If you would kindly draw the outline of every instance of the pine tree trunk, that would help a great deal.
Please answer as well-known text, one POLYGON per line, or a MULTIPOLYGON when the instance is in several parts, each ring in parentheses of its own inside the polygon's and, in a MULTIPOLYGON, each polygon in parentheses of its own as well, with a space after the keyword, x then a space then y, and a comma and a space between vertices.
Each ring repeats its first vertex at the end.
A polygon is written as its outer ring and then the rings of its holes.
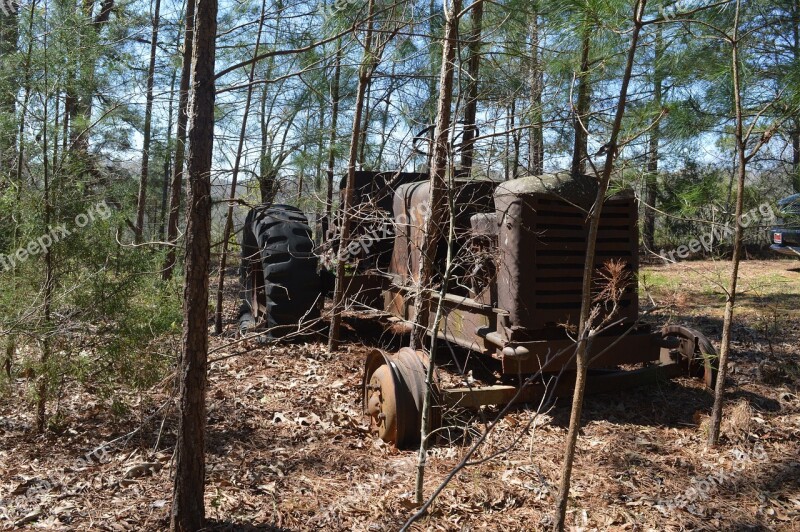
MULTIPOLYGON (((268 96, 268 86, 266 82, 262 88, 260 102, 260 138, 259 161, 259 177, 258 175, 260 197, 262 204, 270 204, 273 196, 273 191, 275 188, 269 163, 271 156, 270 151, 270 139, 268 133, 268 121, 266 107, 268 96)), ((265 77, 269 77, 269 69, 265 77)))
POLYGON ((730 351, 731 333, 737 290, 737 286, 743 236, 743 228, 740 222, 743 213, 744 191, 747 161, 746 155, 747 139, 745 138, 743 122, 744 118, 741 89, 741 80, 739 52, 739 21, 741 0, 737 0, 731 39, 731 68, 735 116, 735 137, 737 170, 734 241, 730 275, 724 314, 716 384, 708 437, 709 446, 716 446, 719 440, 727 372, 727 363, 730 351))
POLYGON ((163 269, 162 277, 165 281, 171 279, 176 259, 176 250, 178 234, 178 226, 183 184, 183 177, 186 145, 191 67, 194 39, 195 0, 186 0, 186 9, 184 27, 184 48, 183 52, 176 136, 175 153, 171 185, 169 217, 167 227, 167 240, 170 244, 163 269))
POLYGON ((464 122, 463 143, 461 157, 461 166, 465 169, 471 169, 473 163, 474 141, 476 134, 476 127, 478 92, 478 82, 480 75, 480 62, 483 9, 483 0, 473 0, 471 11, 472 32, 469 39, 468 49, 469 53, 467 68, 467 90, 464 122))
POLYGON ((168 114, 166 136, 164 163, 163 161, 161 206, 159 216, 160 223, 158 233, 159 237, 162 241, 166 241, 166 233, 167 213, 170 184, 170 174, 172 159, 172 150, 173 146, 172 137, 175 97, 175 85, 177 77, 177 71, 173 70, 171 75, 170 90, 170 95, 168 107, 168 114))
POLYGON ((581 55, 580 71, 578 79, 578 96, 577 105, 574 111, 573 123, 574 133, 574 144, 571 171, 573 175, 581 175, 586 173, 586 166, 588 154, 588 123, 590 107, 590 98, 589 61, 591 38, 591 31, 589 21, 585 20, 582 32, 581 55))
MULTIPOLYGON (((443 26, 443 7, 441 9, 437 5, 437 0, 430 0, 429 7, 429 37, 430 41, 428 53, 430 60, 430 70, 428 86, 428 104, 426 107, 430 114, 425 118, 432 124, 436 119, 436 105, 438 96, 437 91, 437 79, 440 73, 437 67, 437 61, 441 59, 441 53, 438 49, 440 45, 441 33, 443 26)), ((428 163, 430 165, 430 153, 428 163)))
POLYGON ((586 258, 583 272, 582 299, 578 330, 578 340, 576 348, 576 378, 564 459, 557 499, 557 509, 552 529, 559 532, 564 530, 571 481, 571 477, 580 425, 584 395, 590 357, 590 344, 593 327, 597 325, 590 322, 592 303, 592 287, 595 269, 595 257, 597 238, 603 206, 618 152, 618 138, 625 112, 628 89, 632 73, 638 41, 642 26, 642 18, 647 0, 637 0, 634 9, 632 32, 614 120, 609 141, 606 146, 606 157, 589 223, 589 230, 586 241, 586 258))
POLYGON ((151 45, 147 79, 146 84, 146 100, 142 155, 139 189, 137 205, 137 216, 135 226, 135 240, 138 244, 142 241, 147 197, 147 190, 149 178, 149 165, 152 121, 153 95, 155 68, 157 50, 161 0, 155 0, 152 24, 151 45))
MULTIPOLYGON (((299 201, 301 200, 303 191, 305 184, 306 164, 300 164, 299 166, 297 187, 296 192, 296 200, 299 206, 299 201)), ((302 130, 307 132, 311 131, 311 117, 312 113, 306 113, 305 124, 302 130)))
POLYGON ((101 31, 105 23, 109 21, 111 13, 115 4, 115 0, 100 0, 100 8, 96 15, 94 9, 96 0, 81 0, 81 12, 87 21, 87 25, 77 29, 82 35, 82 53, 86 54, 79 63, 77 71, 73 78, 74 84, 68 84, 71 132, 70 144, 72 148, 84 161, 91 169, 92 163, 88 161, 89 141, 95 79, 96 58, 93 54, 94 47, 88 45, 101 31))
MULTIPOLYGON (((375 60, 372 56, 371 48, 373 28, 374 0, 369 0, 367 10, 367 24, 364 53, 359 70, 359 77, 357 86, 351 142, 348 160, 348 171, 343 204, 340 209, 341 215, 341 227, 338 250, 343 250, 348 247, 350 235, 350 219, 353 202, 356 166, 358 161, 360 132, 363 116, 366 90, 370 82, 375 60)), ((346 261, 341 259, 337 261, 336 276, 328 348, 331 353, 338 349, 343 306, 346 261)))
POLYGON ((339 116, 341 65, 343 52, 341 40, 337 40, 337 49, 333 83, 331 90, 332 108, 331 125, 328 151, 326 203, 325 221, 322 225, 323 238, 327 239, 327 232, 329 227, 332 222, 333 198, 335 175, 334 176, 338 120, 339 116))
POLYGON ((511 179, 511 149, 512 143, 511 136, 512 112, 510 106, 504 106, 505 116, 505 127, 504 138, 505 144, 503 158, 504 181, 507 181, 511 179))
MULTIPOLYGON (((655 242, 654 238, 655 232, 657 191, 658 183, 658 173, 660 130, 660 123, 656 122, 652 128, 648 141, 648 157, 645 187, 646 192, 645 199, 643 227, 643 241, 646 248, 652 252, 655 248, 655 242)), ((655 108, 660 111, 662 102, 663 69, 660 64, 663 53, 663 33, 662 28, 660 24, 657 28, 654 59, 653 95, 655 108)))
MULTIPOLYGON (((7 129, 4 127, 15 123, 16 107, 16 96, 19 90, 18 74, 9 62, 5 59, 17 52, 19 32, 19 17, 16 9, 0 10, 0 57, 4 58, 0 63, 0 176, 12 176, 17 153, 16 136, 11 126, 7 129)), ((4 180, 0 179, 0 191, 4 185, 4 180)))
MULTIPOLYGON (((445 6, 445 35, 442 44, 442 64, 440 78, 436 125, 432 149, 432 166, 430 174, 430 190, 428 199, 429 215, 425 221, 418 276, 419 282, 417 294, 414 303, 414 316, 415 324, 411 337, 411 349, 423 348, 429 326, 430 309, 434 299, 427 294, 432 284, 437 251, 443 235, 451 233, 445 226, 448 208, 446 195, 448 184, 448 166, 450 153, 451 109, 455 67, 456 49, 458 38, 459 14, 462 8, 462 0, 453 0, 449 10, 445 6)), ((428 437, 431 399, 431 382, 428 380, 423 404, 421 438, 418 456, 415 486, 415 497, 418 504, 422 504, 425 469, 427 462, 428 437)), ((435 362, 435 349, 430 352, 428 379, 430 379, 435 362)), ((434 320, 434 328, 437 324, 438 315, 434 320)))
POLYGON ((448 158, 450 150, 449 141, 451 126, 451 107, 455 66, 455 55, 458 36, 458 21, 456 17, 461 10, 462 0, 453 0, 451 8, 445 12, 445 36, 443 41, 442 61, 437 108, 437 116, 432 151, 432 166, 430 174, 430 194, 428 200, 430 213, 424 224, 424 232, 418 276, 420 293, 415 300, 415 317, 416 325, 412 334, 412 348, 419 348, 424 345, 427 329, 429 311, 428 298, 422 294, 432 282, 437 248, 442 236, 442 224, 446 216, 445 194, 447 186, 448 158))
MULTIPOLYGON (((45 431, 46 416, 46 404, 49 393, 49 365, 52 347, 51 338, 51 320, 53 292, 55 279, 53 266, 52 247, 48 246, 44 248, 44 280, 42 306, 43 310, 44 332, 42 340, 42 350, 40 360, 40 371, 37 389, 37 401, 36 424, 38 434, 45 431)), ((53 208, 48 150, 48 102, 46 98, 43 103, 42 123, 46 125, 42 129, 42 151, 45 155, 42 160, 43 166, 44 232, 48 231, 53 221, 53 208)), ((47 87, 48 78, 47 35, 43 36, 44 59, 44 82, 47 87)))
POLYGON ((529 172, 533 175, 541 175, 544 171, 543 165, 544 151, 542 99, 543 87, 543 67, 540 57, 538 7, 530 16, 530 22, 529 26, 531 39, 530 57, 531 61, 530 76, 530 112, 531 116, 530 127, 529 154, 529 172))
POLYGON ((794 193, 800 193, 800 120, 794 120, 794 129, 791 135, 792 149, 792 185, 794 193))
MULTIPOLYGON (((792 150, 792 187, 795 193, 800 193, 800 118, 796 117, 789 122, 792 124, 791 138, 792 150)), ((792 52, 794 64, 800 63, 800 6, 797 2, 793 2, 791 6, 792 32, 793 41, 792 52)))
POLYGON ((196 26, 192 64, 193 93, 191 111, 192 120, 189 135, 188 177, 189 184, 185 263, 183 346, 178 368, 179 390, 179 412, 173 499, 171 515, 171 529, 178 531, 197 531, 204 525, 205 439, 206 413, 205 401, 207 376, 209 276, 211 221, 211 173, 214 132, 214 112, 215 90, 214 73, 217 20, 217 0, 196 0, 196 26))
POLYGON ((326 130, 325 123, 328 113, 327 102, 325 98, 319 97, 317 102, 318 106, 318 118, 316 135, 317 144, 316 148, 313 193, 314 217, 313 224, 314 242, 316 246, 321 245, 323 240, 324 207, 320 205, 319 200, 320 196, 326 189, 323 166, 326 160, 325 149, 326 130))
MULTIPOLYGON (((273 159, 273 143, 274 137, 270 136, 269 125, 273 118, 278 96, 281 91, 281 86, 272 89, 274 94, 267 109, 267 102, 269 98, 271 84, 265 83, 262 90, 260 105, 260 131, 261 135, 259 173, 258 177, 261 200, 262 204, 269 205, 273 203, 278 191, 278 180, 279 165, 275 162, 282 157, 280 152, 277 159, 273 159)), ((276 1, 275 6, 278 11, 274 20, 275 33, 273 39, 278 43, 281 36, 280 30, 282 26, 284 3, 276 1)), ((271 56, 267 61, 263 78, 267 80, 271 79, 276 65, 275 56, 271 56)))
POLYGON ((391 80, 389 86, 383 99, 385 106, 381 119, 381 140, 376 159, 376 168, 380 169, 383 168, 383 156, 389 140, 389 131, 387 133, 388 121, 391 111, 392 97, 395 87, 393 81, 397 79, 396 74, 396 70, 397 62, 392 62, 390 78, 391 80))
POLYGON ((33 48, 33 25, 35 5, 32 1, 30 6, 28 32, 29 39, 24 68, 24 90, 19 122, 19 126, 17 130, 18 138, 17 149, 16 172, 15 177, 18 184, 22 184, 22 174, 24 165, 25 141, 25 132, 28 106, 31 94, 31 71, 33 48))
POLYGON ((512 173, 513 178, 517 178, 519 173, 519 164, 521 148, 521 134, 516 128, 517 119, 516 118, 516 98, 511 99, 510 114, 510 131, 513 144, 512 173))
POLYGON ((372 87, 371 78, 367 80, 367 85, 364 99, 363 112, 363 121, 360 130, 359 150, 358 163, 359 169, 363 170, 365 165, 366 149, 368 141, 368 131, 371 118, 371 108, 370 110, 371 92, 372 87))
MULTIPOLYGON (((223 326, 222 314, 225 271, 227 263, 227 254, 229 242, 233 226, 233 212, 239 173, 247 130, 247 126, 254 84, 256 62, 252 62, 250 69, 245 104, 232 175, 228 205, 223 237, 217 284, 215 316, 215 334, 221 334, 223 326)), ((266 0, 262 0, 261 13, 254 52, 254 57, 258 56, 265 17, 266 0)))

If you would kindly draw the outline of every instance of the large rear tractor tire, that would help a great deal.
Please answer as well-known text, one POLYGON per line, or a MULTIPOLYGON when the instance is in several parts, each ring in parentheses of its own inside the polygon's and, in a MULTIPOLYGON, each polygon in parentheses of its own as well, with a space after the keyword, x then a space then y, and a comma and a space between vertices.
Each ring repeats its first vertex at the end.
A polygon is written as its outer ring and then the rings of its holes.
POLYGON ((312 330, 304 330, 304 325, 318 318, 322 294, 320 276, 318 269, 319 258, 314 252, 314 244, 307 218, 299 209, 285 204, 254 208, 248 215, 244 230, 242 250, 242 268, 243 302, 240 321, 243 327, 265 323, 268 336, 273 338, 282 337, 294 331, 313 332, 312 330))

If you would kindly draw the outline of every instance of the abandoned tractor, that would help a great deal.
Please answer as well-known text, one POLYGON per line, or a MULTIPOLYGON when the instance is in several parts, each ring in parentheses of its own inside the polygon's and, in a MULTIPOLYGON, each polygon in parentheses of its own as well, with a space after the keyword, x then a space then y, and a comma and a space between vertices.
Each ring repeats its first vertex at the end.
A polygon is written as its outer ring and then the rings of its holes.
MULTIPOLYGON (((434 332, 437 338, 459 348, 439 356, 436 362, 440 376, 435 383, 435 422, 446 409, 536 401, 543 393, 564 395, 574 381, 575 331, 582 301, 582 278, 588 229, 587 215, 596 195, 595 178, 558 173, 500 181, 456 179, 452 190, 454 207, 449 288, 443 298, 441 319, 434 332)), ((603 208, 597 243, 594 295, 597 311, 592 322, 602 330, 589 342, 590 374, 587 392, 609 391, 682 375, 698 376, 712 386, 716 353, 708 339, 693 329, 671 325, 657 331, 640 320, 638 300, 638 233, 636 200, 629 191, 608 198, 603 208), (614 276, 615 294, 606 297, 603 290, 614 276)), ((409 332, 416 321, 414 299, 418 291, 423 221, 428 212, 429 183, 426 174, 357 172, 354 187, 354 226, 349 242, 335 245, 337 259, 349 262, 345 293, 351 305, 380 310, 393 330, 409 332)), ((243 257, 243 313, 250 326, 298 327, 318 313, 321 282, 307 221, 298 211, 282 205, 251 210, 244 232, 243 257)), ((395 353, 376 350, 367 357, 363 382, 363 406, 374 434, 402 448, 418 443, 428 360, 424 351, 404 348, 395 353)), ((443 237, 436 255, 436 271, 443 273, 449 245, 443 237)), ((428 332, 432 336, 434 312, 429 312, 428 332)))

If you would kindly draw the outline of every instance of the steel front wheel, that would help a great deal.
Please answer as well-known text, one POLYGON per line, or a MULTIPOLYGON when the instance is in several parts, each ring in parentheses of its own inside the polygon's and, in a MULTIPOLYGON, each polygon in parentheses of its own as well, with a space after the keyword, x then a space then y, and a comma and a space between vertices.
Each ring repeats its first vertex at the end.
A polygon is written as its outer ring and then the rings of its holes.
MULTIPOLYGON (((376 350, 368 355, 364 373, 362 402, 365 416, 367 416, 371 432, 385 442, 394 444, 398 448, 409 448, 419 443, 427 366, 427 359, 421 352, 405 348, 393 355, 376 350)), ((438 428, 440 421, 440 409, 435 405, 431 410, 431 430, 438 428)))

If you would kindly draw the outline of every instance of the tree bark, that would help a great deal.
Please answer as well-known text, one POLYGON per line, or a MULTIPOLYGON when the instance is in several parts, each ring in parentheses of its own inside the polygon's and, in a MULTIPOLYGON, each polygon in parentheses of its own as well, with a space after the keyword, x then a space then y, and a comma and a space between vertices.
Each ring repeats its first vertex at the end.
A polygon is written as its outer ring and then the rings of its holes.
POLYGON ((800 120, 795 120, 793 124, 794 128, 791 135, 792 149, 792 185, 794 193, 800 193, 800 120))
POLYGON ((137 206, 137 215, 135 227, 135 240, 138 244, 142 241, 149 175, 149 164, 152 120, 153 96, 153 91, 159 28, 161 0, 155 0, 154 13, 152 22, 151 45, 147 79, 146 84, 146 100, 142 155, 140 178, 137 206))
POLYGON ((451 8, 445 10, 445 33, 443 41, 442 61, 437 108, 436 126, 433 140, 432 157, 432 166, 430 174, 430 192, 428 200, 430 213, 424 224, 424 232, 418 276, 419 288, 415 303, 415 317, 416 325, 412 334, 411 348, 419 348, 424 345, 427 329, 429 311, 428 300, 423 294, 432 282, 437 248, 442 236, 442 224, 446 216, 445 194, 447 187, 448 158, 450 150, 449 141, 451 126, 451 108, 455 66, 455 57, 458 35, 458 24, 457 15, 461 10, 462 0, 453 0, 451 8))
MULTIPOLYGON (((317 145, 316 149, 313 193, 315 200, 318 199, 327 187, 323 166, 327 157, 325 150, 326 131, 325 124, 328 113, 327 103, 327 99, 320 94, 317 99, 318 109, 318 119, 316 135, 317 145)), ((314 231, 314 242, 317 247, 323 242, 323 232, 322 225, 324 222, 324 207, 319 205, 318 201, 314 201, 314 219, 313 223, 314 231)))
POLYGON ((205 439, 206 413, 205 400, 207 373, 209 274, 210 258, 211 210, 211 171, 214 134, 215 68, 215 53, 217 20, 217 0, 196 0, 196 27, 192 60, 193 94, 191 112, 192 120, 189 135, 190 146, 188 160, 189 187, 185 263, 184 308, 182 351, 178 369, 179 389, 179 412, 175 475, 170 529, 178 531, 197 531, 204 525, 205 439))
POLYGON ((735 119, 735 136, 737 171, 737 192, 735 208, 735 225, 733 250, 729 283, 724 313, 721 343, 718 364, 717 378, 708 436, 708 446, 716 446, 719 440, 727 369, 727 362, 730 352, 731 332, 737 293, 738 271, 740 262, 743 236, 743 228, 740 222, 743 211, 744 193, 747 159, 746 154, 747 138, 745 137, 743 123, 744 116, 742 104, 739 50, 739 21, 741 0, 737 0, 735 11, 732 36, 729 41, 731 48, 731 62, 735 119))
POLYGON ((383 168, 383 156, 389 140, 390 133, 387 129, 391 112, 392 96, 396 87, 394 82, 397 80, 396 71, 397 62, 392 61, 390 82, 383 99, 385 106, 381 118, 381 140, 376 159, 375 167, 379 169, 383 168))
POLYGON ((510 109, 510 131, 513 144, 512 173, 512 178, 517 178, 519 173, 519 162, 521 150, 521 132, 516 129, 516 98, 512 98, 510 109))
POLYGON ((504 180, 507 181, 512 179, 512 168, 511 170, 513 156, 512 155, 512 147, 513 143, 512 139, 513 119, 513 111, 512 106, 508 105, 504 107, 505 115, 505 131, 504 133, 505 147, 503 159, 504 175, 504 180))
MULTIPOLYGON (((260 109, 260 132, 261 136, 259 164, 259 177, 258 175, 260 197, 262 204, 270 204, 274 196, 275 184, 275 178, 268 163, 271 156, 270 151, 270 139, 268 133, 268 122, 266 108, 266 104, 268 96, 268 85, 264 84, 261 92, 260 109)), ((268 69, 267 75, 270 74, 268 69)))
POLYGON ((618 151, 618 138, 625 112, 628 90, 634 63, 646 0, 637 0, 634 8, 632 32, 614 120, 609 141, 606 145, 606 158, 590 218, 582 285, 582 301, 579 322, 578 342, 576 348, 576 378, 564 459, 557 499, 557 508, 553 529, 559 532, 564 530, 572 470, 581 418, 585 388, 588 371, 591 338, 595 324, 590 323, 590 318, 592 303, 592 287, 595 269, 595 252, 602 210, 618 151))
MULTIPOLYGON (((55 279, 53 265, 52 248, 48 245, 44 250, 44 280, 42 305, 45 330, 42 339, 42 351, 40 359, 40 371, 37 392, 37 404, 36 425, 38 433, 43 433, 45 429, 46 417, 46 404, 49 392, 48 382, 50 377, 48 367, 51 355, 52 346, 51 339, 51 320, 53 292, 55 279)), ((42 129, 43 177, 44 215, 43 232, 48 231, 53 221, 53 208, 48 151, 48 101, 46 95, 43 102, 42 122, 46 126, 42 129)), ((43 64, 44 86, 48 86, 47 32, 45 32, 43 39, 44 60, 43 64)), ((45 9, 45 25, 47 22, 47 13, 45 9)))
POLYGON ((586 164, 588 156, 588 122, 590 107, 589 59, 591 40, 591 28, 588 20, 584 20, 582 34, 580 72, 578 78, 578 96, 577 105, 573 113, 574 143, 571 171, 573 175, 581 175, 586 173, 586 164))
MULTIPOLYGON (((648 141, 648 157, 645 184, 645 198, 643 228, 643 242, 647 250, 652 251, 656 248, 654 237, 655 233, 657 190, 658 184, 658 173, 660 130, 660 122, 657 121, 653 126, 648 141)), ((657 29, 654 58, 654 68, 653 91, 654 107, 660 113, 662 102, 663 68, 660 64, 663 53, 663 35, 662 26, 658 25, 657 29)))
POLYGON ((333 195, 335 178, 334 174, 337 136, 337 131, 340 100, 340 90, 341 64, 343 51, 340 39, 337 43, 337 49, 333 83, 331 88, 332 110, 331 124, 328 153, 326 203, 325 221, 322 225, 323 238, 327 239, 327 231, 332 219, 333 201, 333 195))
POLYGON ((33 24, 36 2, 31 2, 29 14, 29 18, 28 31, 29 39, 24 67, 24 92, 19 120, 19 126, 17 130, 18 137, 16 167, 16 183, 22 184, 22 175, 24 163, 25 141, 25 131, 28 106, 31 94, 31 71, 33 47, 33 24))
POLYGON ((168 114, 166 134, 165 153, 163 164, 161 205, 159 217, 160 223, 158 234, 161 241, 166 241, 166 233, 167 213, 170 184, 170 173, 172 160, 171 151, 173 147, 172 138, 175 96, 175 85, 177 77, 177 71, 173 70, 171 75, 170 88, 170 95, 168 107, 168 114))
POLYGON ((471 11, 472 30, 469 41, 468 48, 469 55, 467 69, 468 80, 464 121, 463 140, 461 158, 461 166, 465 169, 471 169, 473 163, 474 141, 476 134, 477 105, 478 97, 478 82, 480 75, 480 64, 483 6, 483 0, 473 0, 471 11))
MULTIPOLYGON (((440 12, 436 0, 430 0, 429 5, 429 48, 428 53, 430 60, 430 70, 428 86, 428 100, 426 103, 425 116, 424 117, 427 123, 433 123, 436 119, 436 109, 435 105, 438 97, 437 92, 437 80, 440 69, 437 69, 437 60, 440 60, 442 56, 438 49, 440 45, 440 35, 443 28, 443 5, 440 12)), ((430 153, 428 163, 430 165, 430 153)))
MULTIPOLYGON (((361 136, 361 126, 363 115, 366 89, 369 84, 374 67, 375 61, 371 49, 373 29, 374 0, 369 0, 367 10, 367 25, 363 57, 359 70, 359 77, 357 86, 351 142, 348 160, 348 171, 343 204, 341 208, 341 229, 338 248, 342 256, 341 250, 345 250, 349 244, 351 208, 353 204, 356 166, 359 154, 359 140, 361 136)), ((335 352, 338 348, 343 306, 346 261, 340 257, 337 262, 336 275, 328 348, 330 352, 335 352)))
MULTIPOLYGON (((794 193, 800 193, 800 117, 796 117, 791 121, 792 127, 791 137, 792 151, 792 177, 791 182, 794 193)), ((796 2, 792 2, 791 7, 792 33, 793 41, 792 52, 795 65, 800 59, 800 5, 796 2)))
POLYGON ((115 4, 114 0, 101 0, 98 14, 94 14, 95 0, 81 0, 81 10, 88 23, 88 27, 84 27, 77 29, 82 37, 81 48, 85 56, 79 61, 77 72, 73 77, 73 83, 67 85, 68 98, 67 96, 69 120, 71 127, 70 144, 75 152, 84 158, 88 155, 89 147, 89 133, 94 93, 96 58, 93 54, 94 47, 88 43, 94 40, 108 21, 115 4))
MULTIPOLYGON (((236 154, 232 173, 231 186, 223 237, 217 284, 215 318, 215 334, 221 334, 223 324, 222 316, 224 284, 228 245, 233 226, 233 210, 240 167, 247 130, 248 119, 254 85, 256 62, 250 65, 249 80, 236 154)), ((261 14, 255 47, 254 56, 258 56, 265 17, 266 0, 262 0, 261 14)))
MULTIPOLYGON (((451 111, 459 21, 458 17, 462 7, 462 0, 453 0, 450 9, 444 6, 445 18, 445 33, 442 45, 442 61, 437 108, 437 116, 432 149, 432 167, 430 173, 429 214, 424 223, 423 241, 420 250, 421 254, 418 275, 419 284, 414 303, 415 312, 414 317, 415 324, 411 337, 411 349, 422 348, 428 331, 430 311, 433 300, 428 293, 432 284, 438 246, 443 234, 451 234, 451 228, 444 227, 447 218, 448 206, 446 195, 448 184, 448 167, 450 151, 451 111)), ((431 400, 432 372, 435 362, 435 349, 431 348, 422 416, 421 440, 418 454, 415 490, 416 504, 422 504, 425 468, 427 463, 428 438, 431 400)), ((436 328, 440 306, 433 324, 436 328)), ((435 338, 435 330, 431 333, 435 338)))
MULTIPOLYGON (((267 111, 267 104, 271 85, 265 83, 262 90, 260 105, 260 127, 261 137, 258 181, 262 203, 267 205, 272 204, 278 192, 278 175, 280 167, 286 157, 283 149, 285 145, 286 137, 289 127, 285 129, 278 156, 273 158, 273 150, 272 145, 274 137, 271 136, 269 126, 274 116, 273 112, 277 104, 277 98, 281 92, 282 84, 272 90, 273 95, 267 111)), ((284 5, 283 1, 277 1, 275 5, 277 12, 274 21, 275 33, 274 37, 275 42, 280 42, 284 5)), ((276 59, 273 54, 268 59, 264 74, 264 80, 272 79, 276 63, 276 59)), ((296 108, 292 117, 297 114, 296 108)))
POLYGON ((541 175, 544 171, 543 165, 544 151, 542 99, 543 89, 543 67, 540 57, 540 46, 538 12, 538 4, 530 16, 529 26, 531 41, 530 57, 531 61, 530 74, 530 112, 531 116, 529 146, 529 172, 533 175, 541 175))
MULTIPOLYGON (((364 99, 363 110, 363 121, 360 130, 358 165, 359 169, 363 170, 365 166, 366 149, 368 141, 368 131, 371 118, 371 108, 370 110, 371 92, 372 86, 370 77, 367 81, 367 85, 364 99)), ((372 42, 368 47, 372 48, 372 42)))
POLYGON ((16 98, 19 88, 18 73, 9 58, 17 52, 19 32, 19 17, 16 9, 0 11, 0 66, 0 190, 4 185, 4 177, 10 178, 13 174, 14 163, 17 156, 16 136, 12 124, 16 124, 16 98))
POLYGON ((179 217, 181 203, 188 116, 189 95, 194 38, 195 0, 187 0, 184 27, 184 48, 183 52, 176 134, 175 154, 171 186, 170 207, 167 229, 167 240, 170 244, 163 269, 162 277, 165 281, 171 279, 175 264, 179 217))

